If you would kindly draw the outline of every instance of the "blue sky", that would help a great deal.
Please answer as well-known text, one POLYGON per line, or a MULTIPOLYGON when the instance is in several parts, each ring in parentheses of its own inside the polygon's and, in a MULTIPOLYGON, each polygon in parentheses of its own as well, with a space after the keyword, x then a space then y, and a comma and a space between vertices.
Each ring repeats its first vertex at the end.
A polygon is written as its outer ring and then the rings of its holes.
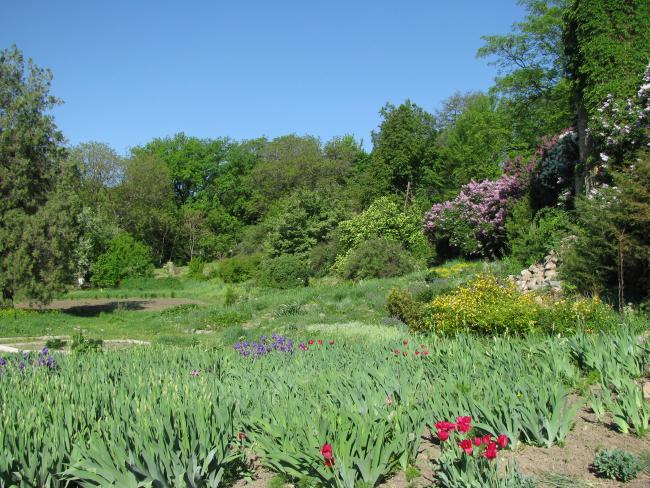
POLYGON ((72 144, 92 140, 110 143, 119 153, 153 138, 181 132, 200 137, 228 136, 237 139, 288 134, 312 134, 325 139, 350 132, 370 146, 370 134, 380 121, 378 110, 387 102, 398 104, 408 98, 430 111, 454 91, 487 90, 496 73, 486 60, 474 58, 483 34, 504 34, 524 13, 515 0, 397 1, 312 0, 292 1, 120 1, 0 0, 3 22, 0 31, 0 48, 14 43, 39 65, 50 68, 54 74, 53 93, 66 102, 54 112, 58 124, 72 144))

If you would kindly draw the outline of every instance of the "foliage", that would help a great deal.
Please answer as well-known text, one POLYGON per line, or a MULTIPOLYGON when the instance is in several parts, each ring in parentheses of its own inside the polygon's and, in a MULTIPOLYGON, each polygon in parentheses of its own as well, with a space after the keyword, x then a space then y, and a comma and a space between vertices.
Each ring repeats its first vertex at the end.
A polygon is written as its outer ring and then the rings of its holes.
POLYGON ((251 169, 249 184, 252 188, 252 195, 248 203, 249 213, 259 217, 263 216, 273 203, 298 189, 311 189, 341 185, 347 180, 362 150, 351 137, 338 142, 333 141, 329 150, 324 151, 319 140, 312 136, 287 135, 266 142, 260 147, 261 161, 251 169), (335 146, 342 146, 356 148, 356 150, 335 150, 335 146))
POLYGON ((98 351, 102 349, 103 344, 103 340, 99 339, 90 338, 84 335, 84 334, 80 329, 73 334, 71 343, 70 348, 71 352, 81 354, 93 351, 98 351))
POLYGON ((529 217, 529 204, 526 199, 522 199, 514 206, 512 211, 505 223, 505 229, 511 256, 524 266, 540 261, 552 250, 559 250, 563 239, 571 233, 572 225, 568 213, 560 209, 547 207, 540 210, 531 221, 529 217))
POLYGON ((437 143, 439 155, 437 166, 427 172, 431 177, 425 182, 433 187, 427 188, 427 192, 437 200, 452 198, 462 186, 467 184, 471 181, 496 178, 501 174, 501 162, 505 159, 512 135, 510 124, 502 110, 498 110, 496 97, 479 93, 470 95, 461 113, 456 116, 453 124, 448 125, 438 138, 437 143))
POLYGON ((501 96, 503 108, 515 131, 515 139, 533 148, 540 135, 555 133, 570 123, 572 118, 569 100, 569 84, 566 78, 563 33, 564 21, 563 17, 570 2, 563 0, 521 0, 517 2, 527 10, 525 20, 513 24, 510 34, 482 36, 485 43, 478 51, 477 56, 483 58, 488 57, 493 59, 490 64, 497 66, 499 75, 492 90, 501 96))
POLYGON ((420 259, 428 259, 431 254, 431 249, 421 231, 421 216, 414 206, 410 207, 405 211, 392 199, 388 197, 382 197, 373 202, 365 211, 348 220, 341 222, 337 230, 338 242, 341 253, 337 257, 335 267, 340 271, 345 268, 348 255, 366 241, 379 238, 395 241, 420 259))
POLYGON ((38 67, 30 60, 26 63, 22 54, 15 46, 0 53, 0 196, 0 305, 11 305, 17 295, 25 299, 47 302, 69 282, 74 270, 74 249, 78 231, 75 217, 80 208, 74 193, 78 180, 76 169, 64 161, 64 135, 58 130, 49 112, 61 102, 49 93, 52 76, 48 70, 38 67))
POLYGON ((228 348, 217 354, 203 347, 185 348, 152 346, 102 354, 66 355, 54 353, 55 368, 38 367, 39 354, 31 357, 33 368, 18 369, 23 358, 12 354, 4 360, 0 384, 13 394, 0 396, 4 422, 0 443, 0 482, 7 487, 22 482, 34 486, 62 487, 71 477, 89 486, 96 480, 105 485, 110 475, 123 486, 139 486, 147 476, 161 485, 177 486, 178 477, 216 481, 221 468, 230 479, 238 478, 238 456, 252 451, 266 467, 293 480, 309 477, 322 483, 350 486, 364 481, 370 485, 412 465, 428 420, 472 416, 472 438, 504 434, 513 450, 520 443, 562 443, 566 428, 575 418, 575 405, 569 403, 571 387, 580 381, 580 368, 589 363, 603 371, 602 377, 630 379, 648 362, 650 352, 638 348, 636 331, 620 328, 611 333, 579 334, 568 340, 539 335, 487 341, 469 336, 383 338, 377 334, 356 338, 339 334, 336 338, 304 340, 304 349, 298 346, 301 337, 267 338, 266 343, 294 341, 293 353, 276 350, 253 359, 228 348))
POLYGON ((407 274, 414 269, 412 257, 402 247, 399 243, 391 239, 377 238, 366 241, 355 248, 348 254, 342 269, 342 277, 355 280, 374 278, 387 278, 407 274))
POLYGON ((601 1, 580 1, 572 3, 567 12, 564 40, 572 81, 572 89, 589 116, 595 115, 597 109, 609 93, 619 100, 631 99, 637 90, 637 84, 650 58, 650 11, 645 0, 633 0, 625 3, 601 1))
POLYGON ((257 278, 258 283, 262 286, 284 289, 308 285, 309 271, 309 267, 303 258, 292 254, 285 254, 274 258, 266 258, 261 261, 257 278))
POLYGON ((339 252, 339 245, 338 238, 334 237, 331 240, 318 244, 311 249, 308 257, 311 274, 316 277, 323 277, 330 273, 339 252))
POLYGON ((202 259, 197 257, 192 259, 189 263, 188 268, 188 277, 199 280, 204 280, 207 278, 204 272, 205 267, 205 263, 202 259))
POLYGON ((532 162, 534 166, 531 184, 531 197, 535 209, 562 204, 568 205, 569 197, 573 196, 574 177, 575 169, 579 159, 579 152, 577 142, 577 134, 573 129, 569 128, 550 138, 543 137, 540 145, 537 149, 532 162))
POLYGON ((171 183, 177 201, 181 206, 196 195, 210 187, 217 173, 215 169, 225 159, 229 143, 228 139, 202 139, 186 136, 183 132, 175 134, 173 137, 155 138, 144 146, 134 148, 133 153, 138 156, 148 156, 163 162, 167 168, 171 183))
POLYGON ((379 111, 382 118, 378 131, 372 133, 373 150, 369 167, 367 184, 369 194, 375 198, 389 193, 400 192, 414 194, 419 191, 421 182, 434 157, 436 135, 435 120, 433 116, 409 100, 396 107, 389 103, 379 111))
POLYGON ((121 234, 112 240, 106 253, 100 255, 92 267, 92 284, 99 287, 116 287, 126 278, 148 277, 153 276, 153 265, 150 251, 145 245, 126 234, 121 234))
POLYGON ((614 186, 605 185, 591 191, 587 197, 579 199, 576 203, 577 226, 574 231, 576 236, 565 254, 564 277, 582 291, 600 292, 618 288, 618 300, 620 307, 628 300, 642 300, 650 285, 650 265, 648 249, 650 249, 650 154, 646 151, 624 171, 614 173, 614 186))
POLYGON ((615 479, 619 481, 626 482, 636 478, 641 469, 641 464, 636 456, 620 449, 604 449, 597 452, 593 464, 594 470, 599 476, 610 479, 615 479))
POLYGON ((315 246, 325 240, 330 233, 344 217, 344 204, 335 198, 337 188, 327 188, 316 191, 307 189, 299 190, 277 204, 278 208, 270 211, 274 213, 266 224, 269 228, 269 232, 266 238, 266 245, 270 255, 274 257, 283 254, 302 254, 307 253, 315 246))
POLYGON ((429 239, 436 247, 439 256, 459 254, 468 257, 496 257, 502 253, 505 240, 505 220, 512 201, 521 195, 525 187, 523 181, 514 176, 504 175, 497 180, 491 181, 472 182, 463 186, 459 194, 454 200, 434 205, 425 216, 424 230, 429 239))
POLYGON ((261 262, 262 258, 261 254, 255 254, 251 255, 241 255, 223 259, 219 261, 216 270, 216 275, 222 279, 226 283, 239 283, 247 281, 253 278, 261 262))
POLYGON ((513 284, 501 284, 491 275, 482 275, 452 293, 434 298, 425 310, 424 329, 444 334, 453 334, 464 331, 490 335, 497 334, 522 334, 534 330, 538 314, 538 306, 533 298, 529 295, 520 294, 513 284))
POLYGON ((421 329, 422 313, 422 305, 416 301, 412 294, 405 290, 397 288, 392 288, 389 293, 386 300, 386 307, 389 314, 415 329, 421 329))
POLYGON ((182 254, 177 245, 177 239, 179 231, 179 216, 172 187, 170 173, 165 163, 154 156, 143 154, 137 154, 126 162, 123 182, 115 189, 116 199, 116 211, 119 217, 119 226, 151 249, 153 261, 159 266, 178 255, 182 254))

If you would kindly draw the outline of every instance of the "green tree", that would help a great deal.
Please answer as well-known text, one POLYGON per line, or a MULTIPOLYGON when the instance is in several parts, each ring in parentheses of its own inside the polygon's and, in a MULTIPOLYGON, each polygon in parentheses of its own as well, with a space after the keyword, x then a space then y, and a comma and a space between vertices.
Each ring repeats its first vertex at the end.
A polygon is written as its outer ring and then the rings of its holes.
POLYGON ((419 188, 425 170, 432 166, 435 155, 436 130, 435 118, 430 114, 409 100, 396 107, 388 102, 380 111, 382 121, 378 131, 372 133, 373 148, 365 183, 370 198, 396 192, 414 194, 419 188))
POLYGON ((260 218, 266 214, 272 203, 300 188, 315 188, 327 186, 334 184, 344 184, 351 169, 351 162, 345 159, 332 159, 325 157, 319 139, 312 136, 287 135, 275 139, 266 143, 261 150, 262 161, 253 168, 250 178, 250 183, 254 190, 251 205, 252 212, 260 218))
POLYGON ((95 286, 104 287, 117 287, 124 278, 153 277, 153 266, 150 249, 139 241, 137 241, 127 234, 122 234, 115 237, 110 243, 108 250, 98 258, 92 267, 92 281, 95 286))
POLYGON ((89 203, 97 202, 97 198, 105 196, 107 189, 114 188, 121 183, 124 173, 124 160, 109 145, 94 141, 90 141, 70 148, 68 159, 79 168, 82 185, 80 192, 83 199, 89 203))
POLYGON ((617 290, 617 301, 622 307, 628 299, 640 300, 649 298, 650 282, 650 152, 646 151, 638 160, 622 171, 614 173, 614 186, 605 186, 591 190, 587 196, 578 200, 576 204, 578 225, 575 229, 576 240, 568 249, 563 270, 565 277, 583 291, 601 293, 610 290, 617 290))
POLYGON ((337 188, 329 187, 318 191, 303 189, 295 192, 285 199, 278 202, 267 224, 270 230, 266 238, 266 247, 272 257, 278 256, 282 254, 302 254, 307 253, 317 244, 325 240, 332 231, 344 217, 345 211, 345 203, 335 198, 337 188))
MULTIPOLYGON (((584 187, 588 189, 587 180, 593 171, 600 152, 606 151, 606 147, 596 147, 589 132, 596 117, 609 96, 620 104, 636 98, 639 82, 642 78, 650 57, 650 3, 646 0, 631 0, 616 2, 605 0, 575 0, 567 11, 564 41, 570 76, 572 100, 576 117, 581 168, 576 177, 576 194, 584 187)), ((632 158, 633 154, 627 154, 624 159, 632 158)))
POLYGON ((460 113, 454 117, 454 121, 438 137, 438 154, 439 160, 437 172, 438 182, 430 178, 429 188, 437 188, 431 193, 439 199, 453 198, 461 186, 473 179, 478 180, 498 177, 501 172, 501 163, 506 159, 511 143, 511 132, 508 119, 498 107, 494 97, 483 94, 473 94, 465 103, 460 113))
POLYGON ((171 137, 157 138, 142 147, 133 149, 134 155, 149 155, 166 164, 173 189, 179 206, 186 203, 190 198, 194 197, 211 185, 218 173, 219 166, 225 159, 230 142, 226 139, 202 139, 187 136, 183 133, 179 133, 171 137))
POLYGON ((569 99, 569 85, 566 76, 563 36, 563 16, 567 8, 568 0, 519 0, 518 3, 524 7, 527 13, 524 20, 514 24, 509 34, 482 36, 485 43, 477 52, 478 58, 492 58, 491 64, 497 66, 498 74, 493 91, 502 98, 503 108, 513 129, 513 140, 525 145, 530 149, 534 148, 538 139, 544 135, 555 134, 570 125, 572 121, 569 99))
POLYGON ((30 59, 26 64, 22 53, 15 47, 0 52, 0 284, 2 303, 12 303, 17 296, 44 302, 70 282, 74 268, 73 244, 77 238, 76 216, 79 208, 73 190, 78 184, 78 175, 74 168, 65 163, 64 138, 48 111, 61 102, 50 94, 51 74, 49 70, 37 67, 30 59))
POLYGON ((152 249, 155 264, 161 266, 165 261, 179 257, 183 258, 183 251, 178 246, 179 230, 179 211, 175 202, 175 196, 172 188, 170 172, 166 164, 153 156, 145 154, 136 154, 126 162, 124 177, 120 186, 115 189, 115 205, 120 227, 152 249))

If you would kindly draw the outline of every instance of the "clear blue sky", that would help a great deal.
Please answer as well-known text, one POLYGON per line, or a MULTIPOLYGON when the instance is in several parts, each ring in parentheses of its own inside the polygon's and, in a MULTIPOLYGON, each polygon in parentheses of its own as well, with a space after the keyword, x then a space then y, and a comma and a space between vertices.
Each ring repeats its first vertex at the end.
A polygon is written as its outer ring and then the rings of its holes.
POLYGON ((515 0, 397 1, 314 0, 202 1, 124 1, 0 0, 0 48, 14 43, 39 65, 50 68, 54 74, 53 93, 66 102, 55 113, 58 124, 72 144, 92 140, 108 143, 120 152, 154 138, 181 132, 201 137, 228 136, 237 139, 288 134, 312 134, 325 139, 351 132, 370 146, 370 132, 379 125, 378 109, 388 101, 398 104, 408 98, 430 111, 456 90, 487 90, 496 72, 485 60, 475 58, 481 35, 506 33, 524 13, 515 0))

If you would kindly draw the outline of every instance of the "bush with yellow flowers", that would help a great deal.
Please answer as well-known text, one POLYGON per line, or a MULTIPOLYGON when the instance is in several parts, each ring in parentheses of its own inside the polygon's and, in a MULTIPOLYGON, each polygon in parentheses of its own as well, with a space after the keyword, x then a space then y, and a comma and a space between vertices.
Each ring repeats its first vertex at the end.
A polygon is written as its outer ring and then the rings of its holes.
POLYGON ((546 332, 569 335, 579 331, 591 332, 613 330, 617 322, 617 317, 613 309, 596 296, 592 297, 563 298, 557 299, 550 296, 546 296, 541 299, 542 306, 539 319, 539 327, 546 332))
POLYGON ((444 334, 454 334, 460 332, 468 332, 489 335, 512 334, 522 334, 536 329, 541 306, 533 296, 519 293, 512 283, 501 283, 492 275, 482 274, 448 294, 436 297, 425 307, 423 324, 426 330, 444 334))

